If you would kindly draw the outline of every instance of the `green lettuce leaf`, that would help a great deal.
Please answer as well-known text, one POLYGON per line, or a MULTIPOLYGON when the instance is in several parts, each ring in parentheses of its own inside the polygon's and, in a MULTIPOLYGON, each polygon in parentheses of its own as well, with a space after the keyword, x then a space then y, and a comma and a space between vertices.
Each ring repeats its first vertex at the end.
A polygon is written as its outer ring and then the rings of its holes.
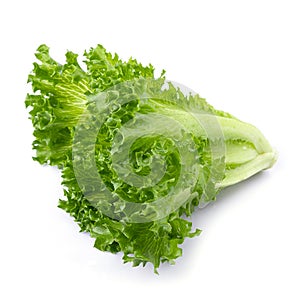
POLYGON ((197 94, 183 91, 183 87, 167 81, 163 72, 159 78, 154 78, 154 67, 144 66, 133 59, 122 61, 119 57, 108 52, 100 45, 84 53, 85 59, 83 67, 77 60, 78 55, 67 51, 65 64, 58 63, 51 57, 47 45, 42 45, 37 49, 35 66, 28 78, 34 92, 27 95, 25 105, 30 108, 29 113, 34 129, 33 149, 37 152, 33 159, 40 163, 58 166, 62 173, 62 183, 65 197, 59 201, 59 207, 69 213, 79 225, 81 230, 89 233, 95 240, 95 248, 114 253, 123 252, 124 262, 131 262, 135 266, 152 263, 156 272, 161 262, 173 263, 183 252, 179 246, 184 240, 200 234, 201 230, 192 230, 192 224, 186 218, 198 207, 202 207, 215 200, 219 191, 272 166, 276 159, 276 155, 269 143, 257 128, 240 120, 229 114, 215 109, 197 94))

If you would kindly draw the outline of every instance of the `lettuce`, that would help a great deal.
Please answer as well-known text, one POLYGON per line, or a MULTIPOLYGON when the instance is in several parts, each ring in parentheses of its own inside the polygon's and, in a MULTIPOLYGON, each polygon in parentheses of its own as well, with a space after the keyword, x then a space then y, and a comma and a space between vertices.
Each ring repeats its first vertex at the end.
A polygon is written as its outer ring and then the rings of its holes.
POLYGON ((272 166, 276 159, 276 155, 269 143, 257 128, 240 120, 229 114, 215 109, 202 98, 185 87, 166 80, 164 71, 157 79, 152 65, 144 66, 133 59, 122 61, 119 57, 108 52, 100 45, 85 52, 85 67, 79 64, 77 54, 67 51, 65 64, 60 64, 49 55, 49 48, 43 44, 37 49, 35 66, 28 78, 34 92, 27 95, 25 103, 29 111, 34 130, 33 149, 37 152, 34 161, 60 167, 65 198, 59 201, 59 206, 71 215, 83 231, 88 232, 95 241, 95 248, 114 253, 123 252, 123 262, 132 262, 134 266, 151 262, 156 273, 161 262, 173 263, 182 253, 180 246, 186 237, 193 237, 200 234, 201 230, 192 230, 192 224, 187 219, 197 207, 202 207, 215 200, 219 191, 272 166))

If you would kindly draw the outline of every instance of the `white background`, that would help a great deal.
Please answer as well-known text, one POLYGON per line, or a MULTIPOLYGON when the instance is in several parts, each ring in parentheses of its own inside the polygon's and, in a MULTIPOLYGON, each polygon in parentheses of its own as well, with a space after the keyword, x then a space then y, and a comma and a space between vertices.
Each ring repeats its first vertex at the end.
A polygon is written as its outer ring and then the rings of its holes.
POLYGON ((117 299, 163 298, 176 299, 196 298, 203 299, 300 299, 300 201, 299 124, 300 80, 300 14, 299 1, 283 0, 221 1, 88 1, 12 1, 1 1, 0 8, 1 45, 0 49, 1 119, 1 194, 0 299, 6 299, 117 299), (34 52, 42 42, 50 46, 53 57, 63 62, 66 49, 79 53, 101 42, 109 51, 116 52, 125 60, 132 56, 145 64, 152 63, 158 71, 166 69, 168 78, 186 85, 198 92, 217 108, 230 112, 243 120, 254 124, 262 131, 279 153, 279 160, 273 168, 222 192, 215 204, 193 214, 194 225, 203 229, 201 236, 187 241, 183 244, 184 254, 174 266, 162 265, 159 276, 153 274, 151 266, 135 268, 122 264, 121 256, 101 252, 93 248, 93 241, 86 235, 78 232, 78 227, 66 213, 57 207, 58 198, 62 196, 59 173, 55 169, 41 166, 31 160, 32 127, 24 106, 24 98, 29 89, 26 82, 34 60, 34 52))

